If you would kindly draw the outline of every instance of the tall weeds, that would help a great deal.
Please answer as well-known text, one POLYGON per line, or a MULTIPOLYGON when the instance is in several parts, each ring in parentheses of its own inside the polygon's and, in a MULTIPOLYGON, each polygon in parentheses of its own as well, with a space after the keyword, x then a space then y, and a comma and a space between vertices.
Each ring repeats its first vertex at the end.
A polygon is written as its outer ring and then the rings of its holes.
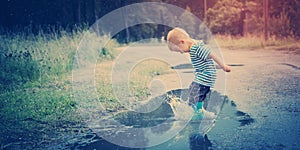
MULTIPOLYGON (((88 34, 88 32, 81 31, 77 31, 72 33, 68 33, 64 31, 56 32, 49 34, 45 34, 41 30, 37 35, 29 34, 22 34, 0 35, 0 60, 1 64, 0 69, 0 90, 12 90, 20 86, 29 81, 37 81, 40 85, 44 84, 50 80, 57 80, 68 73, 72 70, 74 57, 76 51, 79 43, 84 34, 88 34)), ((112 46, 103 48, 102 52, 99 52, 99 57, 103 57, 107 58, 106 55, 113 55, 112 50, 112 46)), ((93 38, 102 38, 94 36, 93 38)))
POLYGON ((286 49, 287 50, 291 50, 291 48, 300 50, 300 47, 299 40, 295 39, 291 37, 282 38, 274 36, 268 37, 270 38, 266 41, 264 40, 263 35, 264 34, 257 34, 253 35, 242 36, 222 35, 215 35, 214 37, 217 42, 218 42, 219 46, 223 48, 234 49, 244 49, 248 50, 261 49, 274 49, 274 50, 278 49, 282 50, 286 49))
MULTIPOLYGON (((69 121, 78 121, 80 116, 76 114, 77 104, 72 97, 71 84, 71 72, 73 68, 73 60, 79 44, 84 35, 90 34, 91 38, 102 39, 106 37, 100 37, 83 30, 77 30, 72 33, 68 33, 64 31, 54 32, 50 34, 45 34, 42 30, 37 34, 9 33, 11 34, 0 35, 0 116, 2 124, 0 126, 0 134, 8 133, 15 134, 21 134, 15 132, 14 129, 26 130, 30 131, 38 125, 45 125, 54 127, 59 124, 69 121), (14 126, 6 126, 12 124, 14 126)), ((114 48, 117 44, 116 42, 112 42, 104 48, 100 48, 98 57, 105 59, 112 59, 114 54, 113 52, 114 48)), ((3 139, 0 139, 1 144, 3 139)))

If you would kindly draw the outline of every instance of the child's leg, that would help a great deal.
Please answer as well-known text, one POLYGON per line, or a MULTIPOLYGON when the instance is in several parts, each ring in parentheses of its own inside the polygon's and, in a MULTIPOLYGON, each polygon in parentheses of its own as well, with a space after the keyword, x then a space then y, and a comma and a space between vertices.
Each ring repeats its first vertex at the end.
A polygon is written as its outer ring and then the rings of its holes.
POLYGON ((199 84, 195 82, 192 82, 191 86, 190 84, 189 95, 189 105, 191 105, 194 109, 195 111, 200 110, 203 108, 203 101, 205 100, 207 93, 211 92, 210 91, 210 87, 204 86, 199 84))

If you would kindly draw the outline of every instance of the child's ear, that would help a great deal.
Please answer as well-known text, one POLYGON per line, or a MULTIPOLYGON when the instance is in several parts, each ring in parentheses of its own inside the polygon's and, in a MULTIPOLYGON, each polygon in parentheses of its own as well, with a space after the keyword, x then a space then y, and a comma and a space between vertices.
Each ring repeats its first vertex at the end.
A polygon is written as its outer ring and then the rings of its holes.
POLYGON ((182 39, 180 39, 179 42, 180 44, 184 44, 186 42, 182 39))

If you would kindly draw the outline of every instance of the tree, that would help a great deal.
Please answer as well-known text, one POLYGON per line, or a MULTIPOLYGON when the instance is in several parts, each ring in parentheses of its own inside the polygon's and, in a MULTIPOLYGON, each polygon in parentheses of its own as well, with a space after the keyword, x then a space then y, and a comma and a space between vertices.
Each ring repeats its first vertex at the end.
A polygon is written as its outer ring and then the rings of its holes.
MULTIPOLYGON (((282 0, 269 0, 269 25, 268 30, 270 34, 279 37, 296 36, 300 37, 300 10, 298 9, 300 6, 300 1, 298 0, 288 0, 290 1, 282 0)), ((247 9, 250 11, 250 15, 248 17, 246 21, 248 25, 248 29, 250 33, 261 33, 263 30, 263 2, 260 0, 248 0, 246 4, 247 9)))
POLYGON ((247 32, 251 34, 258 34, 262 33, 263 29, 264 22, 263 17, 263 1, 259 0, 256 0, 252 1, 247 1, 246 4, 246 8, 245 8, 247 12, 246 19, 245 23, 247 24, 247 32))
POLYGON ((237 34, 241 34, 241 23, 240 18, 241 20, 242 3, 237 1, 238 0, 219 0, 213 7, 208 9, 206 23, 207 21, 208 26, 212 31, 213 33, 226 34, 231 34, 235 35, 237 34))

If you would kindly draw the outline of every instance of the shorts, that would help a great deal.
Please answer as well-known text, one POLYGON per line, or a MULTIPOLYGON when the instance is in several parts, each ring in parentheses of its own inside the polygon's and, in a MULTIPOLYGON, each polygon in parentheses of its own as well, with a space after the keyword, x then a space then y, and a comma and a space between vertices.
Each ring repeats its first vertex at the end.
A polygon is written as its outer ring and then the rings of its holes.
POLYGON ((205 99, 207 95, 210 91, 210 87, 202 85, 198 83, 194 82, 192 82, 189 88, 189 105, 193 106, 194 105, 198 102, 203 102, 205 99))

